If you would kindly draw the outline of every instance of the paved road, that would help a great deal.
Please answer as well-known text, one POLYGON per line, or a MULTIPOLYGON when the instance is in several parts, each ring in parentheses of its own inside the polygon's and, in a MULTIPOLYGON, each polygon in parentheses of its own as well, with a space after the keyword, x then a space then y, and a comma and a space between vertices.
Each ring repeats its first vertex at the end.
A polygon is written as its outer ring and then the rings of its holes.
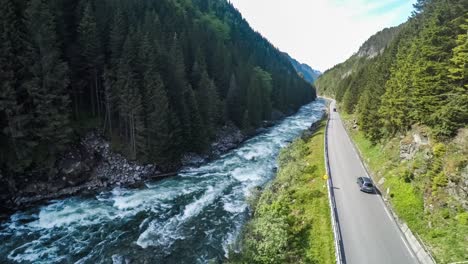
MULTIPOLYGON (((418 263, 402 234, 379 196, 374 194, 367 194, 360 191, 356 183, 357 176, 366 176, 366 171, 362 166, 359 158, 344 128, 338 113, 331 111, 328 134, 329 142, 328 150, 331 174, 335 189, 335 196, 343 241, 346 264, 363 264, 367 263, 374 264, 395 264, 418 263)), ((333 102, 330 108, 336 107, 333 102)))

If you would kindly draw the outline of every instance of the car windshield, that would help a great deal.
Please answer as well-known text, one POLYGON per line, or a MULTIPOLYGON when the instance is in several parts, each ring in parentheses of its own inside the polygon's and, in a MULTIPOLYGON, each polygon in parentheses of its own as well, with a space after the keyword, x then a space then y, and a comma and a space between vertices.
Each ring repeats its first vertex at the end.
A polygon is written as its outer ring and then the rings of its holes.
POLYGON ((365 183, 364 185, 367 187, 372 187, 374 186, 370 183, 365 183))

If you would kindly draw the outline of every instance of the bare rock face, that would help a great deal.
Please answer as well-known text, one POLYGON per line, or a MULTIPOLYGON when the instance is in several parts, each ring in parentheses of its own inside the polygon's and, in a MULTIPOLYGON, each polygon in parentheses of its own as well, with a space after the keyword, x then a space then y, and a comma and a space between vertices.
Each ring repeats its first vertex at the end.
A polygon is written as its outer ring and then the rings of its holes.
POLYGON ((400 142, 400 159, 403 160, 409 160, 413 159, 416 153, 420 150, 421 146, 424 146, 429 145, 429 139, 427 135, 422 133, 416 132, 412 134, 412 137, 404 137, 400 142))
POLYGON ((449 182, 447 188, 449 194, 460 202, 465 210, 468 210, 468 165, 461 170, 460 176, 455 179, 452 178, 449 182))
POLYGON ((418 150, 418 145, 413 143, 407 144, 402 143, 404 142, 400 142, 400 159, 403 160, 411 160, 414 156, 418 150))
MULTIPOLYGON (((77 194, 83 192, 91 192, 114 186, 124 186, 133 185, 145 179, 152 178, 160 172, 155 165, 143 165, 136 162, 129 161, 120 154, 112 152, 110 148, 110 144, 101 136, 97 133, 93 132, 86 135, 79 144, 70 148, 56 163, 51 173, 44 175, 37 175, 37 177, 26 177, 33 180, 27 181, 20 185, 14 182, 10 183, 7 192, 2 192, 3 196, 0 199, 7 208, 14 209, 25 207, 44 200, 52 199, 77 194), (18 189, 15 193, 11 191, 18 189)), ((1 175, 0 182, 10 182, 14 180, 11 176, 5 180, 1 175)))
POLYGON ((200 155, 195 153, 186 153, 182 158, 181 160, 182 166, 199 166, 206 162, 208 160, 208 156, 204 155, 200 155))
POLYGON ((227 124, 217 133, 215 142, 211 143, 211 152, 212 156, 218 156, 236 147, 245 140, 245 137, 242 133, 239 128, 238 128, 232 124, 227 124))
POLYGON ((421 145, 429 145, 430 143, 429 136, 428 138, 427 134, 419 133, 414 133, 413 136, 413 140, 416 144, 421 145))
POLYGON ((99 157, 94 150, 86 147, 83 142, 77 147, 73 148, 62 158, 58 161, 56 166, 58 170, 58 173, 55 178, 59 181, 63 181, 66 186, 75 186, 89 180, 92 169, 96 166, 99 161, 99 157))

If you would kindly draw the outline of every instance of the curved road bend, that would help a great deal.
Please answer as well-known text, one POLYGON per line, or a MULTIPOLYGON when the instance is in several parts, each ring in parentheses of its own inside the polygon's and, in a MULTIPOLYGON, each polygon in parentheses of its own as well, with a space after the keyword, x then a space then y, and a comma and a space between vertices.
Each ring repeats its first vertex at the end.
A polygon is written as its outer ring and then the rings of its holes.
POLYGON ((379 196, 375 194, 367 194, 360 191, 355 180, 360 176, 366 176, 366 171, 362 166, 359 158, 346 132, 338 113, 332 111, 335 106, 334 100, 330 106, 330 118, 328 134, 329 143, 328 147, 330 168, 335 188, 335 196, 341 229, 346 264, 395 264, 418 263, 407 242, 379 196))

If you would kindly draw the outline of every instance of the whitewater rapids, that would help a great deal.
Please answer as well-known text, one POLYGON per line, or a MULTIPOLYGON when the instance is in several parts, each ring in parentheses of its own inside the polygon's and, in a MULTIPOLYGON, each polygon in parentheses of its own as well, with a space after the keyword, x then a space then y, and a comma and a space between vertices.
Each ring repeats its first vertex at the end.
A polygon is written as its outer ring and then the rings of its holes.
POLYGON ((325 110, 325 100, 319 99, 312 103, 302 107, 295 115, 288 117, 275 126, 247 141, 238 148, 231 151, 217 159, 198 168, 188 168, 174 177, 160 181, 148 182, 143 189, 129 189, 119 188, 93 196, 82 196, 52 201, 46 205, 14 214, 9 220, 0 224, 0 263, 125 263, 129 261, 133 263, 205 263, 223 259, 249 216, 246 198, 254 188, 263 186, 273 178, 278 152, 313 123, 320 120, 325 110))

